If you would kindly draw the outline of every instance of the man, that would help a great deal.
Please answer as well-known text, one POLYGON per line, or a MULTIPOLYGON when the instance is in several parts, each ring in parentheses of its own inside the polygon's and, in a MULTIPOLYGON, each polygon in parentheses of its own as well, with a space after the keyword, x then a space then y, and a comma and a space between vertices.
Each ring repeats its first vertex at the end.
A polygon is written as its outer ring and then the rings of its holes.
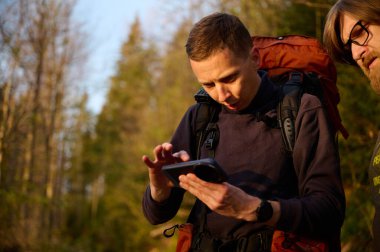
MULTIPOLYGON (((331 9, 327 17, 324 33, 324 43, 333 58, 339 61, 359 66, 369 79, 372 88, 374 92, 380 95, 380 0, 339 0, 331 9)), ((373 241, 374 247, 374 251, 380 251, 380 161, 380 133, 374 150, 369 169, 370 184, 372 192, 375 209, 375 215, 373 223, 373 233, 374 237, 373 241)))
MULTIPOLYGON (((264 122, 259 120, 258 114, 264 114, 268 117, 276 118, 275 109, 278 101, 279 91, 263 71, 258 71, 259 61, 258 51, 252 49, 252 42, 250 34, 238 18, 232 15, 221 13, 216 13, 205 17, 195 24, 188 37, 186 48, 191 67, 196 77, 210 97, 222 105, 217 124, 220 132, 219 142, 215 151, 215 159, 227 173, 229 182, 219 183, 210 183, 197 178, 194 174, 180 175, 180 188, 175 187, 161 171, 163 165, 195 159, 194 150, 196 145, 193 131, 196 115, 196 105, 190 107, 184 116, 170 142, 156 146, 153 151, 154 159, 143 156, 143 160, 148 168, 150 182, 143 199, 143 211, 148 220, 154 224, 164 223, 175 216, 179 208, 185 191, 191 193, 208 207, 206 218, 204 235, 196 235, 193 251, 198 244, 199 251, 269 251, 273 229, 289 231, 307 236, 322 238, 327 241, 330 251, 340 251, 340 243, 339 236, 344 217, 345 201, 340 175, 339 158, 336 144, 323 108, 318 98, 307 94, 303 95, 296 122, 297 137, 292 158, 284 150, 280 130, 269 126, 264 122)), ((202 145, 201 158, 209 157, 206 148, 202 145)), ((197 227, 202 223, 194 223, 197 227)))

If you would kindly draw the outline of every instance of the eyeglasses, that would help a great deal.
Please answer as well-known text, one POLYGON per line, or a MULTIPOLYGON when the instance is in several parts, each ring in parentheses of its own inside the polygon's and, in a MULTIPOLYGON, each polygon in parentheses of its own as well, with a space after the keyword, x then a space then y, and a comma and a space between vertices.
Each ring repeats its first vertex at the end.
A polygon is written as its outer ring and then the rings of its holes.
POLYGON ((353 27, 350 33, 348 41, 344 45, 346 49, 347 50, 351 51, 351 48, 352 44, 358 45, 359 46, 363 46, 367 43, 369 36, 369 32, 367 28, 363 25, 361 20, 359 20, 353 27))

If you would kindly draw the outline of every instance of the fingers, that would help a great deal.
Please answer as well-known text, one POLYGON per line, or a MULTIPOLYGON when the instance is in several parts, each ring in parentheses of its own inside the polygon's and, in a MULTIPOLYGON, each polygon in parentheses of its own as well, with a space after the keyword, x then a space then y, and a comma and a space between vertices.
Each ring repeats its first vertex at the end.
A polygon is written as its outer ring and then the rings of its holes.
POLYGON ((168 143, 164 143, 156 146, 153 151, 153 156, 154 154, 155 159, 154 161, 150 161, 148 157, 143 158, 144 163, 149 166, 153 164, 164 164, 180 162, 188 161, 191 159, 190 158, 189 154, 185 151, 180 151, 173 154, 173 152, 172 154, 173 148, 172 144, 168 143))
POLYGON ((208 205, 212 205, 216 203, 216 201, 220 201, 221 195, 225 193, 226 190, 224 189, 225 185, 221 184, 210 183, 202 180, 197 177, 193 174, 190 173, 186 175, 181 175, 179 178, 181 187, 189 192, 208 205))
POLYGON ((162 162, 166 160, 171 157, 172 157, 171 153, 172 149, 172 145, 168 143, 163 143, 165 144, 157 145, 153 150, 153 154, 154 158, 153 162, 148 156, 144 155, 142 156, 142 160, 148 167, 153 168, 158 162, 162 162))
POLYGON ((147 166, 150 168, 154 168, 154 164, 145 154, 142 158, 142 160, 145 164, 147 166))
POLYGON ((173 148, 172 144, 168 143, 163 143, 162 146, 162 155, 165 160, 172 159, 173 159, 172 150, 173 148))
POLYGON ((190 158, 189 154, 185 151, 182 150, 182 151, 177 152, 173 154, 173 157, 175 157, 178 163, 179 162, 185 162, 190 160, 190 158))
POLYGON ((161 168, 165 165, 181 162, 187 161, 191 160, 189 154, 185 151, 180 151, 173 154, 172 152, 173 150, 173 145, 169 143, 164 143, 160 145, 157 145, 153 150, 154 160, 151 160, 148 156, 144 155, 142 156, 142 160, 147 167, 150 168, 149 172, 153 174, 157 174, 161 172, 161 168))
MULTIPOLYGON (((219 214, 239 219, 246 218, 241 214, 247 212, 247 205, 248 199, 252 198, 252 196, 248 196, 245 192, 238 188, 231 185, 226 182, 219 184, 206 182, 198 178, 193 174, 189 174, 180 176, 180 186, 192 194, 200 200, 205 204, 213 211, 219 214)), ((251 213, 251 207, 248 207, 249 213, 251 213)), ((252 218, 247 215, 248 219, 252 218)))
POLYGON ((172 150, 173 146, 169 143, 164 143, 160 145, 159 145, 154 148, 153 153, 155 157, 156 161, 157 161, 161 162, 166 161, 169 159, 173 159, 172 154, 172 150))
POLYGON ((164 158, 162 154, 163 147, 161 146, 163 145, 159 145, 155 147, 153 151, 153 155, 154 155, 156 163, 158 161, 162 161, 164 158))

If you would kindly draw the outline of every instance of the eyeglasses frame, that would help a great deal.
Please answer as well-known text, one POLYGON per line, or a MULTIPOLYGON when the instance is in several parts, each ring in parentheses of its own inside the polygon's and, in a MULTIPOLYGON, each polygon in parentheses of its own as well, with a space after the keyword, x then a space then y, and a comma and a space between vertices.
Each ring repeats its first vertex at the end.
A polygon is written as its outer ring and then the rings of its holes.
POLYGON ((368 41, 370 33, 367 27, 366 27, 362 24, 362 20, 359 20, 352 28, 350 32, 349 38, 347 42, 344 44, 345 48, 350 50, 351 52, 351 48, 352 44, 354 44, 360 46, 364 46, 368 41), (352 34, 354 30, 358 24, 366 34, 366 38, 363 43, 360 43, 354 39, 351 38, 352 34))

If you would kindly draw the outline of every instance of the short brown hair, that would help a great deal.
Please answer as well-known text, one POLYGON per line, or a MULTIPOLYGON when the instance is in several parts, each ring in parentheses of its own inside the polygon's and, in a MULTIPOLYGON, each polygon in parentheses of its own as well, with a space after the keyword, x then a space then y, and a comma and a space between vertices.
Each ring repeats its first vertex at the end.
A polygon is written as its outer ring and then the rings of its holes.
POLYGON ((333 58, 335 60, 339 62, 351 64, 356 65, 355 61, 352 57, 351 51, 345 50, 344 43, 341 38, 341 20, 344 13, 347 13, 355 17, 360 20, 375 24, 380 24, 380 0, 338 0, 330 10, 327 16, 324 30, 323 41, 325 46, 327 50, 333 58))
POLYGON ((217 51, 227 48, 240 57, 248 57, 250 50, 252 47, 252 41, 251 36, 247 29, 237 16, 224 13, 214 13, 203 18, 198 22, 194 26, 190 32, 186 45, 186 51, 188 56, 191 60, 198 61, 204 60, 217 51))

